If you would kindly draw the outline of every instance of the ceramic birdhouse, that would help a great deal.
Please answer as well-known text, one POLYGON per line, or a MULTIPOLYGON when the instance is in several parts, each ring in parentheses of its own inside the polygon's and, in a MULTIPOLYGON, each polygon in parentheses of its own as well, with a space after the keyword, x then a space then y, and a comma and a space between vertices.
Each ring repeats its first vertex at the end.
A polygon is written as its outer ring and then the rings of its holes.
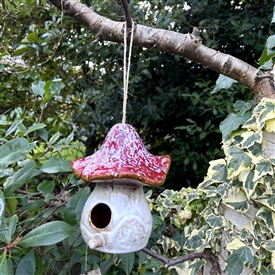
POLYGON ((72 168, 76 175, 87 181, 94 181, 96 185, 85 205, 82 214, 80 225, 83 238, 90 248, 109 253, 126 253, 140 250, 146 246, 152 230, 152 218, 149 207, 143 192, 143 185, 154 186, 159 186, 164 182, 169 169, 171 160, 169 156, 155 156, 148 152, 143 144, 141 139, 133 127, 125 123, 113 125, 100 149, 92 155, 87 157, 78 159, 72 162, 72 168))

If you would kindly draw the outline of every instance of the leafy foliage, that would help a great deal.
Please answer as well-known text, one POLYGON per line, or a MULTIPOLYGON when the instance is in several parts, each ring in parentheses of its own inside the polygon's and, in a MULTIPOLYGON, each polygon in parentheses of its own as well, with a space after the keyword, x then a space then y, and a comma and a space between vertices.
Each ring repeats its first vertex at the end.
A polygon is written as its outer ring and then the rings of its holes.
MULTIPOLYGON (((59 132, 49 136, 44 121, 44 106, 42 106, 33 126, 25 127, 26 114, 15 121, 10 120, 11 112, 1 116, 3 137, 0 149, 1 184, 0 201, 1 222, 0 241, 2 249, 0 269, 5 274, 19 274, 28 266, 28 274, 41 274, 45 272, 52 274, 84 273, 84 271, 100 268, 102 274, 119 273, 123 271, 127 274, 181 274, 185 272, 197 273, 209 263, 200 259, 181 263, 167 269, 159 260, 148 257, 143 251, 119 256, 104 254, 94 251, 87 251, 79 230, 79 222, 83 207, 90 193, 89 189, 84 187, 82 182, 72 175, 69 164, 72 155, 80 156, 84 153, 79 150, 81 144, 73 141, 73 133, 63 138, 59 132)), ((262 147, 264 130, 274 131, 274 124, 268 123, 275 118, 275 103, 271 100, 265 99, 252 110, 252 104, 238 101, 235 105, 236 113, 242 119, 237 128, 230 120, 236 120, 231 114, 226 119, 228 126, 223 132, 223 147, 226 158, 211 161, 207 176, 197 189, 183 188, 179 191, 166 190, 156 197, 152 195, 152 190, 146 194, 152 210, 154 221, 153 230, 148 246, 153 251, 173 258, 195 252, 215 251, 219 254, 224 248, 229 257, 224 267, 226 274, 239 275, 245 267, 260 273, 274 272, 272 264, 274 244, 275 219, 273 195, 274 169, 275 163, 274 159, 264 157, 262 147), (228 211, 233 211, 239 215, 254 218, 245 220, 242 225, 228 217, 228 211)), ((244 220, 238 216, 236 220, 244 220)))
MULTIPOLYGON (((68 17, 60 14, 44 0, 38 2, 33 0, 22 6, 19 0, 5 1, 0 10, 1 15, 5 20, 5 24, 1 24, 1 64, 0 99, 3 113, 19 107, 23 113, 27 110, 35 110, 42 104, 47 105, 44 111, 49 134, 55 133, 55 129, 66 136, 74 129, 78 140, 86 144, 86 154, 91 154, 99 147, 108 130, 114 124, 121 121, 122 99, 122 85, 123 46, 112 43, 103 43, 91 44, 95 37, 68 17)), ((148 50, 134 48, 130 75, 129 98, 127 110, 127 119, 138 131, 153 154, 170 154, 173 162, 166 183, 167 187, 180 190, 182 186, 196 187, 205 175, 209 161, 221 157, 219 124, 233 109, 233 104, 237 99, 246 100, 252 96, 242 87, 236 86, 212 94, 217 78, 217 74, 179 57, 148 50)), ((270 25, 272 10, 267 9, 268 1, 230 1, 194 0, 178 2, 168 0, 164 1, 131 1, 130 7, 133 18, 137 23, 168 29, 183 33, 191 32, 193 26, 199 27, 204 44, 217 50, 231 54, 257 66, 257 61, 261 54, 267 37, 273 35, 274 31, 270 25)), ((94 11, 118 21, 124 20, 123 10, 119 1, 84 1, 88 6, 92 5, 94 11)))
MULTIPOLYGON (((224 137, 223 146, 225 158, 211 161, 207 175, 197 189, 184 188, 179 191, 166 190, 159 195, 157 199, 150 199, 152 209, 155 214, 154 219, 154 228, 150 242, 151 249, 172 258, 192 252, 197 252, 210 250, 223 255, 228 255, 227 260, 221 266, 225 274, 236 275, 241 274, 245 268, 251 273, 262 274, 274 274, 274 268, 273 263, 274 251, 275 211, 273 198, 274 194, 275 165, 274 157, 266 157, 262 148, 264 132, 268 121, 274 117, 275 104, 273 100, 263 99, 259 105, 252 110, 252 105, 241 101, 235 104, 236 114, 244 119, 237 129, 234 123, 228 123, 228 127, 222 133, 224 137), (244 111, 240 114, 240 106, 246 106, 244 111)), ((170 269, 171 274, 197 274, 207 263, 198 259, 196 261, 181 263, 170 269)), ((230 114, 225 121, 236 120, 230 114)), ((156 269, 155 272, 161 273, 163 269, 156 269)), ((271 131, 275 132, 274 123, 271 131)))
MULTIPOLYGON (((45 1, 28 0, 24 6, 19 0, 0 3, 1 21, 0 100, 1 104, 0 125, 0 274, 16 275, 65 274, 79 274, 89 270, 100 270, 101 274, 197 274, 210 263, 206 260, 198 259, 167 268, 158 260, 148 256, 143 251, 122 255, 110 255, 88 250, 80 235, 79 222, 83 207, 90 193, 89 189, 71 173, 69 164, 71 160, 97 150, 107 130, 121 119, 123 50, 121 46, 110 43, 89 44, 95 38, 71 19, 61 15, 45 1)), ((157 196, 147 193, 154 219, 153 230, 148 246, 151 250, 173 258, 195 252, 209 252, 223 253, 229 258, 222 267, 228 275, 238 275, 245 269, 262 274, 273 274, 275 253, 274 176, 275 159, 264 157, 264 131, 274 132, 274 102, 265 99, 252 111, 252 103, 240 100, 252 97, 244 88, 232 84, 232 80, 220 77, 215 85, 217 75, 200 66, 178 57, 142 49, 134 49, 132 61, 128 119, 138 130, 153 154, 169 153, 173 158, 172 168, 166 185, 176 190, 166 190, 157 196), (200 182, 210 162, 207 175, 197 189, 187 188, 200 182), (225 159, 219 147, 221 130, 225 159), (223 120, 234 108, 235 112, 223 120), (236 221, 229 218, 238 214, 236 221), (218 126, 223 119, 219 131, 218 126)), ((192 0, 185 2, 152 0, 148 2, 131 1, 132 14, 137 22, 181 32, 190 32, 193 26, 199 26, 205 45, 233 55, 255 65, 259 56, 259 62, 263 69, 271 69, 274 57, 274 32, 268 22, 272 12, 266 8, 270 1, 230 1, 192 0), (264 43, 266 48, 261 55, 264 43)), ((93 10, 117 20, 123 20, 123 13, 119 2, 95 0, 93 4, 93 10)))

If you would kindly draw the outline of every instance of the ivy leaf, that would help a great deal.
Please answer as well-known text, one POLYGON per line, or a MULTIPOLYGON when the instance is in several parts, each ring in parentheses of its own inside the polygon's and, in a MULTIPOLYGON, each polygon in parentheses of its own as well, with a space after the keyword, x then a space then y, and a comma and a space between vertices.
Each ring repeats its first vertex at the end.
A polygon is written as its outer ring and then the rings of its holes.
POLYGON ((275 213, 269 209, 265 207, 261 207, 257 213, 257 215, 260 219, 264 220, 263 221, 271 232, 275 232, 275 213))
POLYGON ((266 126, 265 128, 267 132, 275 132, 275 119, 271 119, 266 121, 266 126))
POLYGON ((200 231, 196 229, 194 229, 191 234, 189 238, 188 238, 186 243, 184 247, 185 249, 193 251, 196 250, 200 250, 200 249, 205 243, 205 239, 203 235, 202 231, 200 231))
POLYGON ((245 128, 251 130, 256 131, 258 130, 257 119, 256 115, 255 114, 251 114, 253 115, 246 121, 245 122, 242 127, 243 128, 245 128))
POLYGON ((231 240, 231 242, 227 244, 226 249, 231 252, 232 252, 237 249, 246 245, 237 237, 238 238, 234 238, 232 242, 231 240))
POLYGON ((241 171, 247 170, 251 170, 252 160, 249 155, 239 148, 235 146, 233 146, 229 148, 227 152, 228 164, 228 174, 230 178, 232 178, 239 175, 241 171))
POLYGON ((224 217, 215 215, 214 214, 210 214, 205 217, 206 221, 210 226, 211 227, 214 229, 218 229, 225 226, 226 222, 225 223, 224 217))
POLYGON ((275 239, 273 239, 275 238, 271 239, 267 241, 263 244, 263 248, 266 249, 271 252, 275 251, 275 239))
MULTIPOLYGON (((260 104, 256 107, 260 108, 261 106, 263 107, 260 111, 258 119, 260 127, 264 127, 267 120, 271 120, 275 118, 275 109, 274 100, 270 100, 270 99, 265 98, 263 99, 262 99, 260 104)), ((275 38, 275 35, 274 36, 275 38)))
POLYGON ((253 253, 251 249, 251 248, 244 246, 241 247, 233 251, 233 253, 229 255, 229 256, 227 260, 226 270, 225 268, 226 275, 240 275, 243 270, 245 266, 245 263, 250 263, 251 265, 254 261, 253 253))
POLYGON ((68 237, 73 233, 73 229, 66 223, 61 221, 54 221, 42 225, 34 229, 24 236, 19 244, 20 246, 25 247, 45 246, 55 244, 63 240, 68 237))
POLYGON ((220 90, 224 89, 228 89, 235 83, 237 83, 237 81, 224 75, 220 74, 216 82, 216 85, 213 91, 212 90, 212 94, 213 94, 220 91, 220 90))
POLYGON ((254 170, 252 171, 242 171, 239 176, 239 180, 243 183, 243 187, 246 194, 249 199, 254 192, 257 186, 257 183, 254 181, 253 180, 255 171, 254 170))
POLYGON ((205 260, 201 260, 197 259, 191 264, 190 265, 188 269, 189 269, 188 275, 197 275, 202 273, 200 272, 203 267, 206 263, 206 261, 205 260))
POLYGON ((251 114, 252 113, 248 112, 243 116, 240 116, 236 114, 232 113, 224 120, 221 122, 220 126, 220 130, 222 134, 224 140, 226 140, 230 138, 230 134, 234 131, 238 129, 241 125, 243 125, 245 121, 246 121, 250 118, 251 114))
POLYGON ((224 201, 225 204, 231 208, 236 211, 246 213, 249 208, 249 206, 246 195, 245 194, 243 191, 238 191, 240 192, 235 192, 228 194, 228 196, 224 201))
POLYGON ((253 146, 256 142, 260 144, 262 142, 262 138, 260 134, 257 131, 256 133, 252 131, 246 131, 241 135, 243 139, 241 143, 241 147, 244 148, 249 148, 253 146))
POLYGON ((272 165, 264 159, 261 159, 255 163, 255 172, 253 180, 255 182, 262 177, 266 175, 273 175, 274 173, 274 169, 272 165))
POLYGON ((227 172, 226 161, 223 159, 217 159, 219 160, 214 160, 209 162, 210 165, 207 172, 207 177, 214 181, 215 182, 226 182, 227 180, 227 172))
POLYGON ((253 104, 252 102, 246 102, 241 100, 237 100, 233 106, 236 112, 237 111, 241 117, 242 116, 246 113, 246 112, 252 108, 253 104))

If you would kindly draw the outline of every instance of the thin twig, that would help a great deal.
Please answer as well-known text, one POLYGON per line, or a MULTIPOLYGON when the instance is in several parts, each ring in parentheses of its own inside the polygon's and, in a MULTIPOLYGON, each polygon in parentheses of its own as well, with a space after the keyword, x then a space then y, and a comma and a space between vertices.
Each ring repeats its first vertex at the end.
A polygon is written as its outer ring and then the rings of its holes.
MULTIPOLYGON (((32 193, 21 189, 17 189, 15 192, 15 193, 24 195, 33 196, 33 198, 38 199, 40 198, 45 199, 45 196, 44 195, 39 193, 35 194, 32 193)), ((68 199, 61 197, 57 197, 57 199, 61 201, 63 203, 67 203, 68 201, 68 199)))
POLYGON ((127 0, 121 0, 122 5, 124 10, 125 17, 127 25, 127 28, 132 28, 132 20, 129 7, 127 0))
POLYGON ((217 267, 218 269, 216 256, 212 253, 207 251, 208 252, 202 252, 192 253, 182 256, 172 259, 171 259, 152 251, 152 250, 145 248, 143 248, 142 251, 151 256, 165 263, 165 267, 167 268, 174 265, 187 261, 197 259, 197 258, 202 259, 206 259, 211 261, 213 265, 214 268, 217 269, 217 267))

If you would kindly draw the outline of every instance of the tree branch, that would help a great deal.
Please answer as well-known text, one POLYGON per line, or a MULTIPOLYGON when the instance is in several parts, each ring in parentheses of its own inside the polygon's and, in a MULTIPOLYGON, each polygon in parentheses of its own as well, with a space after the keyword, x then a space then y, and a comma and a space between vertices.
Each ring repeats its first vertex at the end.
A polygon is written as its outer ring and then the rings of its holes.
MULTIPOLYGON (((133 45, 150 49, 154 49, 173 54, 177 54, 195 62, 205 67, 234 79, 254 91, 257 102, 262 97, 275 98, 275 92, 274 81, 268 78, 259 76, 264 75, 264 73, 245 62, 230 55, 219 52, 203 45, 201 39, 191 34, 183 34, 171 31, 149 27, 137 24, 135 31, 133 45)), ((64 6, 64 12, 74 18, 75 20, 84 25, 100 40, 123 43, 123 30, 124 22, 117 22, 99 15, 77 0, 51 0, 47 0, 61 10, 64 6)))
POLYGON ((218 262, 215 255, 213 253, 206 251, 208 252, 203 252, 191 253, 186 255, 171 259, 157 253, 153 252, 153 251, 146 248, 143 248, 142 251, 156 259, 162 261, 164 264, 165 262, 165 267, 167 268, 183 262, 192 260, 197 259, 203 259, 210 260, 212 264, 212 269, 214 275, 215 273, 215 272, 219 270, 219 267, 218 262))

